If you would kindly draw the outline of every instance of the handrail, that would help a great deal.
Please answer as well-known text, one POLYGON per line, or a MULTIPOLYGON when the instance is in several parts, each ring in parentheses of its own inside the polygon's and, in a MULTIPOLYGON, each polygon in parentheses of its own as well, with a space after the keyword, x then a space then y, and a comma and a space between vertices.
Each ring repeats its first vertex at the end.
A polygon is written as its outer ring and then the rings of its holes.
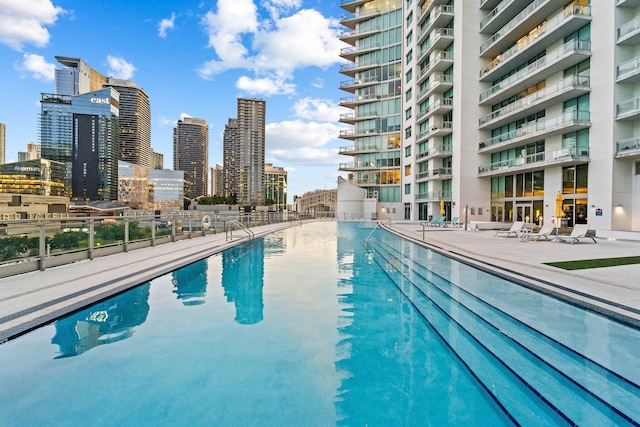
MULTIPOLYGON (((231 220, 227 222, 232 225, 237 225, 239 229, 240 229, 246 232, 251 240, 255 239, 255 235, 250 229, 240 222, 236 220, 231 220)), ((231 228, 225 232, 227 233, 225 237, 227 241, 233 238, 232 234, 233 230, 233 227, 229 227, 231 228)))

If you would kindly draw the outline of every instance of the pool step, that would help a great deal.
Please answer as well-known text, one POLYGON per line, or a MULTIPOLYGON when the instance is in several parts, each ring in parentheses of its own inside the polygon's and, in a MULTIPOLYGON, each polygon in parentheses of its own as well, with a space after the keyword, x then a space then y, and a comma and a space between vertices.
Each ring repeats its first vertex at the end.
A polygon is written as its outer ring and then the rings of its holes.
POLYGON ((473 372, 484 386, 519 423, 540 425, 547 422, 554 423, 596 424, 637 425, 633 420, 638 418, 638 390, 602 367, 530 328, 524 329, 521 322, 499 311, 425 268, 422 264, 401 256, 395 249, 377 240, 371 247, 381 258, 381 265, 412 303, 473 372), (513 381, 520 386, 517 395, 507 381, 513 381), (447 313, 455 312, 455 318, 447 313), (532 415, 530 408, 536 409, 532 415))

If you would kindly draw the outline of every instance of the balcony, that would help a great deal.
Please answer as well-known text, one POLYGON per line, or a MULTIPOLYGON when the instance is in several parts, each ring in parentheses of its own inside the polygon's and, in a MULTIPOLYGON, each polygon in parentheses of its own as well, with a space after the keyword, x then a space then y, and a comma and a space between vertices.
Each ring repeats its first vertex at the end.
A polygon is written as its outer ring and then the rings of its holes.
POLYGON ((420 26, 426 17, 430 16, 432 10, 437 6, 446 4, 449 0, 426 0, 420 3, 420 14, 418 18, 418 26, 420 26))
POLYGON ((616 83, 637 83, 640 79, 640 57, 636 57, 632 59, 623 63, 616 68, 616 83))
POLYGON ((627 8, 632 8, 634 9, 640 7, 640 0, 617 0, 616 6, 620 7, 627 8))
POLYGON ((427 20, 425 25, 418 24, 421 26, 422 30, 419 37, 423 36, 424 34, 429 32, 432 28, 437 27, 445 27, 453 21, 454 17, 454 7, 450 5, 441 5, 434 9, 427 20))
POLYGON ((634 46, 640 44, 640 17, 637 17, 618 27, 617 32, 617 44, 622 45, 629 45, 634 46))
POLYGON ((368 60, 370 61, 354 63, 353 62, 342 64, 340 68, 340 73, 350 77, 355 78, 355 75, 359 72, 365 71, 380 66, 380 64, 373 60, 368 60))
POLYGON ((503 0, 494 7, 480 22, 480 33, 488 34, 492 34, 508 23, 516 14, 521 6, 521 2, 514 0, 503 0))
POLYGON ((583 111, 575 110, 566 112, 554 117, 539 119, 513 131, 502 134, 480 142, 479 149, 479 153, 488 153, 502 151, 506 149, 547 138, 556 135, 575 131, 587 128, 591 126, 589 111, 583 111))
POLYGON ((375 33, 381 30, 381 26, 373 26, 370 28, 368 28, 351 31, 343 31, 340 36, 340 40, 353 46, 355 46, 357 40, 364 37, 375 33))
POLYGON ((417 84, 420 84, 425 81, 428 76, 432 73, 437 72, 443 72, 453 65, 453 52, 448 52, 442 51, 440 52, 435 52, 427 66, 421 70, 417 77, 417 84))
POLYGON ((365 95, 361 95, 349 97, 344 97, 339 100, 339 105, 348 108, 353 108, 358 105, 374 102, 382 98, 380 95, 370 94, 365 95))
POLYGON ((355 93, 355 90, 358 89, 374 85, 378 83, 378 77, 374 76, 369 76, 362 79, 352 79, 340 82, 340 89, 348 92, 355 93))
POLYGON ((499 4, 501 0, 480 0, 480 9, 487 10, 491 10, 495 8, 499 4))
POLYGON ((340 21, 341 24, 350 29, 355 30, 357 24, 368 19, 370 19, 378 15, 381 13, 379 9, 368 9, 370 10, 365 10, 358 13, 354 13, 341 16, 340 21))
POLYGON ((350 129, 340 130, 339 137, 342 139, 353 140, 360 137, 368 136, 372 136, 380 134, 380 129, 370 129, 362 130, 350 129))
POLYGON ((452 98, 443 98, 436 101, 424 110, 419 112, 416 119, 418 124, 423 121, 434 115, 441 115, 452 110, 453 106, 453 102, 452 98))
POLYGON ((616 142, 616 147, 615 158, 620 159, 640 159, 640 137, 634 137, 629 139, 621 140, 616 142))
POLYGON ((590 78, 585 76, 572 75, 567 77, 562 80, 515 101, 479 119, 479 129, 485 129, 497 126, 523 118, 529 115, 534 111, 541 111, 553 105, 558 104, 586 93, 590 91, 590 78))
POLYGON ((452 133, 452 121, 446 121, 444 122, 440 122, 432 124, 430 128, 420 133, 416 139, 416 143, 419 143, 429 138, 434 137, 443 136, 452 133))
POLYGON ((452 168, 448 167, 442 167, 444 168, 439 168, 423 172, 418 173, 415 175, 416 181, 422 182, 423 181, 439 180, 450 179, 452 178, 452 168))
POLYGON ((479 105, 491 105, 518 93, 536 83, 547 78, 588 58, 591 56, 591 45, 590 41, 574 39, 548 53, 543 57, 532 63, 506 79, 496 84, 486 91, 480 94, 479 101, 479 105))
POLYGON ((342 0, 340 6, 343 9, 350 13, 355 13, 358 7, 370 1, 371 0, 342 0))
POLYGON ((517 58, 519 63, 524 63, 543 51, 556 41, 574 32, 591 21, 591 10, 589 6, 574 4, 551 18, 546 23, 504 52, 496 56, 494 60, 480 71, 480 81, 487 81, 495 80, 498 76, 500 70, 505 68, 505 64, 509 63, 513 59, 517 58))
POLYGON ((340 122, 348 124, 354 124, 360 121, 372 119, 379 117, 379 114, 376 112, 369 112, 369 114, 360 116, 356 115, 353 111, 349 113, 341 114, 339 120, 340 122))
POLYGON ((421 153, 417 153, 415 157, 416 162, 421 162, 437 158, 447 157, 452 155, 452 150, 450 145, 441 145, 436 147, 433 147, 426 151, 421 153))
POLYGON ((416 194, 416 200, 427 201, 433 201, 437 202, 442 201, 452 201, 452 195, 450 191, 434 191, 432 192, 420 193, 416 194))
POLYGON ((616 107, 616 120, 624 120, 637 119, 638 116, 640 116, 640 97, 637 97, 618 103, 616 107))
POLYGON ((374 153, 381 152, 381 150, 374 148, 362 148, 358 147, 351 145, 353 146, 345 146, 339 148, 339 154, 341 155, 352 156, 369 153, 374 153))
POLYGON ((443 93, 453 87, 453 75, 433 75, 429 85, 425 86, 422 91, 418 94, 417 101, 419 103, 426 97, 434 93, 443 93))
POLYGON ((478 177, 488 177, 535 171, 545 169, 551 167, 562 167, 586 163, 590 160, 588 147, 570 147, 557 150, 529 155, 501 161, 479 166, 478 171, 478 177))
POLYGON ((381 48, 380 46, 368 46, 358 47, 350 46, 341 49, 339 56, 349 61, 355 61, 356 57, 367 53, 372 52, 381 48))

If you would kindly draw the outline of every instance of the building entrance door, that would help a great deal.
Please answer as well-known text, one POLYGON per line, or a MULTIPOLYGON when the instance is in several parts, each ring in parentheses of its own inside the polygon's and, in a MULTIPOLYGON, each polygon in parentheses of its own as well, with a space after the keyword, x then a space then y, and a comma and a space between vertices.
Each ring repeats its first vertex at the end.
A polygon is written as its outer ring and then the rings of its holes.
POLYGON ((515 221, 524 221, 525 223, 529 223, 533 222, 534 218, 532 218, 532 206, 531 202, 526 204, 516 204, 516 212, 515 221))

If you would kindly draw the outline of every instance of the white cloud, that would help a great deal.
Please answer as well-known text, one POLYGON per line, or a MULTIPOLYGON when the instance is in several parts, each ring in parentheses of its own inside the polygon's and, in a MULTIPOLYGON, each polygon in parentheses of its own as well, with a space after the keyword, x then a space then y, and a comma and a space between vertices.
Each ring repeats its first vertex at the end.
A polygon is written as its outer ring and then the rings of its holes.
POLYGON ((311 84, 314 88, 318 88, 319 89, 324 87, 324 80, 321 78, 316 78, 311 84))
POLYGON ((329 123, 305 122, 297 120, 271 123, 266 126, 266 144, 267 154, 275 159, 277 163, 287 163, 323 166, 337 166, 339 162, 338 149, 329 146, 330 142, 335 142, 340 130, 339 126, 329 123))
POLYGON ((341 114, 351 111, 334 103, 332 100, 326 99, 320 99, 307 97, 297 101, 293 107, 296 117, 311 120, 330 122, 338 122, 341 114))
POLYGON ((157 120, 158 125, 162 127, 173 126, 177 124, 178 120, 184 120, 185 116, 191 118, 192 116, 188 114, 183 112, 184 113, 181 113, 178 119, 173 118, 169 118, 165 116, 160 116, 157 120))
POLYGON ((158 25, 158 36, 162 38, 166 38, 167 31, 170 30, 174 29, 175 21, 175 13, 172 13, 170 18, 168 19, 162 19, 158 25))
POLYGON ((112 76, 116 78, 123 79, 127 80, 132 78, 136 70, 134 66, 121 57, 116 57, 109 55, 107 58, 109 69, 108 73, 112 76))
POLYGON ((39 47, 43 47, 47 45, 50 39, 50 35, 46 27, 54 24, 59 16, 64 13, 63 9, 52 4, 50 0, 0 0, 0 42, 16 50, 21 50, 24 45, 31 44, 39 47))
MULTIPOLYGON (((229 69, 246 69, 254 72, 255 76, 242 78, 237 85, 252 90, 254 94, 291 94, 295 86, 290 82, 295 77, 294 72, 298 69, 311 66, 325 68, 340 61, 339 52, 344 45, 339 39, 340 25, 337 20, 326 18, 315 9, 303 9, 282 18, 280 14, 301 7, 301 0, 266 0, 261 6, 270 12, 269 16, 260 18, 257 7, 252 0, 219 0, 217 13, 207 12, 202 21, 209 38, 209 46, 215 50, 216 58, 204 63, 197 71, 201 78, 211 79, 217 74, 229 69), (278 78, 264 77, 271 75, 279 76, 278 78), (266 92, 256 92, 263 88, 266 92)), ((324 82, 318 79, 313 85, 320 88, 324 82)))
POLYGON ((21 71, 29 73, 34 79, 47 82, 52 82, 55 78, 55 65, 47 62, 43 56, 34 54, 25 53, 23 56, 23 60, 21 64, 17 64, 15 68, 21 71))
POLYGON ((252 95, 261 94, 267 96, 273 95, 294 94, 296 85, 286 82, 286 77, 274 77, 252 78, 245 76, 241 76, 236 83, 237 88, 252 95))

